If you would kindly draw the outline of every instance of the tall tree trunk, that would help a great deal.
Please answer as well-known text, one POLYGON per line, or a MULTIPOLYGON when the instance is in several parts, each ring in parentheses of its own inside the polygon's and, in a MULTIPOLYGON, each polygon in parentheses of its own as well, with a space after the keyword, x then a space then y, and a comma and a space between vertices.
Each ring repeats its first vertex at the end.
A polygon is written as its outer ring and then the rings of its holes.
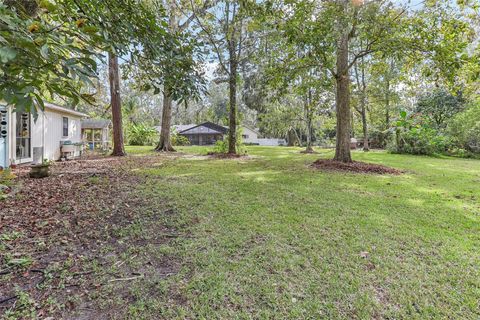
MULTIPOLYGON (((171 90, 172 88, 165 84, 163 95, 163 102, 162 117, 160 137, 159 143, 155 149, 156 151, 171 152, 176 151, 171 144, 171 130, 172 108, 173 100, 171 94, 171 90)), ((169 11, 169 21, 168 28, 171 33, 174 34, 178 28, 176 12, 176 7, 177 5, 175 0, 170 0, 168 9, 169 11)))
MULTIPOLYGON (((336 147, 334 160, 347 163, 352 162, 350 148, 350 121, 351 119, 349 89, 350 82, 349 75, 349 63, 348 59, 349 41, 349 33, 344 28, 337 45, 336 78, 336 115, 337 119, 336 126, 336 147)), ((346 6, 348 2, 344 5, 346 6)))
MULTIPOLYGON (((363 135, 364 139, 363 148, 364 151, 369 151, 368 131, 367 120, 366 110, 365 101, 363 101, 362 104, 361 108, 361 112, 363 131, 363 135)), ((364 100, 364 99, 362 96, 362 100, 364 100)))
POLYGON ((306 147, 305 152, 308 153, 313 153, 312 142, 312 122, 309 120, 307 120, 307 136, 306 147))
POLYGON ((237 104, 236 100, 237 80, 237 63, 235 49, 236 47, 234 43, 231 43, 229 51, 230 57, 229 65, 230 69, 229 80, 229 130, 228 137, 229 141, 228 149, 228 153, 232 154, 236 154, 236 126, 237 104))
POLYGON ((361 72, 359 72, 357 63, 355 63, 355 74, 357 82, 357 85, 360 91, 360 109, 355 108, 360 115, 361 116, 363 133, 363 151, 369 151, 368 131, 367 118, 367 107, 366 109, 367 101, 367 86, 365 76, 365 65, 362 57, 360 66, 361 72))
POLYGON ((295 146, 296 137, 295 132, 293 128, 290 128, 287 133, 287 137, 288 141, 287 142, 287 146, 295 146))
POLYGON ((311 107, 307 104, 312 102, 311 101, 307 101, 305 105, 306 126, 307 131, 306 134, 306 146, 305 153, 313 153, 314 151, 312 147, 312 133, 313 129, 312 128, 312 113, 310 108, 311 107))
POLYGON ((385 129, 387 130, 389 129, 390 119, 389 108, 390 110, 390 81, 388 77, 387 78, 385 82, 386 87, 385 98, 385 129))
POLYGON ((171 152, 176 151, 171 144, 171 131, 172 105, 173 101, 168 88, 164 88, 163 101, 162 120, 161 125, 160 140, 155 149, 157 151, 171 152))
POLYGON ((112 117, 113 131, 113 149, 112 156, 125 156, 123 131, 122 116, 121 104, 120 89, 119 68, 118 63, 118 57, 112 53, 109 53, 108 57, 109 61, 109 80, 110 84, 111 104, 112 117))

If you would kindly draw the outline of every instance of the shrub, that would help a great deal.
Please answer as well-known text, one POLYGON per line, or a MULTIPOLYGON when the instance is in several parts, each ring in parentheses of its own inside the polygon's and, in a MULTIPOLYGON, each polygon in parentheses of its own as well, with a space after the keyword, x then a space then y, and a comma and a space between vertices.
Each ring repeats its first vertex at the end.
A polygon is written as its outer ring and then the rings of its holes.
MULTIPOLYGON (((228 151, 229 141, 228 134, 227 136, 224 140, 216 141, 215 145, 214 146, 214 152, 217 153, 227 153, 228 151)), ((241 134, 237 134, 237 138, 236 145, 237 153, 246 153, 246 150, 244 145, 242 142, 241 134)))
POLYGON ((389 144, 388 148, 391 152, 398 153, 404 153, 420 155, 430 155, 438 153, 446 153, 451 145, 451 139, 441 132, 431 127, 418 115, 409 115, 404 111, 402 111, 394 129, 395 134, 393 141, 389 144))
POLYGON ((415 127, 405 131, 397 130, 395 134, 395 139, 393 143, 389 145, 389 150, 395 153, 403 153, 421 155, 429 155, 448 152, 450 144, 450 139, 446 136, 431 128, 425 127, 421 127, 419 128, 415 127))
POLYGON ((173 146, 186 146, 190 145, 190 142, 188 138, 184 136, 176 134, 173 134, 171 138, 171 142, 173 146))
POLYGON ((389 141, 391 140, 392 136, 392 131, 388 130, 383 131, 374 129, 370 131, 368 135, 369 137, 370 147, 373 148, 378 148, 382 149, 386 148, 389 141))
POLYGON ((480 153, 480 101, 463 112, 456 115, 449 124, 448 131, 457 147, 466 150, 466 152, 475 153, 480 153))
POLYGON ((128 138, 128 142, 130 145, 139 146, 153 145, 155 141, 156 137, 158 133, 156 129, 152 127, 147 126, 143 124, 139 124, 135 125, 132 125, 129 127, 127 136, 128 138))
POLYGON ((223 140, 217 140, 214 146, 214 152, 217 153, 227 153, 228 151, 228 143, 227 139, 223 140))

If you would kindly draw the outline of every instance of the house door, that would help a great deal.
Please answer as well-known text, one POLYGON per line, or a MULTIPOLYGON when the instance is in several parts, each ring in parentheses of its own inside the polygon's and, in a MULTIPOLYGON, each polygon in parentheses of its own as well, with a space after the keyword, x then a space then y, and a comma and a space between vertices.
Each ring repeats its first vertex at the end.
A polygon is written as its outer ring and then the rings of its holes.
POLYGON ((8 163, 7 164, 8 152, 8 113, 7 108, 4 106, 0 105, 0 169, 2 168, 6 168, 8 163))
POLYGON ((32 161, 32 155, 31 132, 31 118, 29 113, 24 113, 16 112, 16 159, 19 163, 32 161))

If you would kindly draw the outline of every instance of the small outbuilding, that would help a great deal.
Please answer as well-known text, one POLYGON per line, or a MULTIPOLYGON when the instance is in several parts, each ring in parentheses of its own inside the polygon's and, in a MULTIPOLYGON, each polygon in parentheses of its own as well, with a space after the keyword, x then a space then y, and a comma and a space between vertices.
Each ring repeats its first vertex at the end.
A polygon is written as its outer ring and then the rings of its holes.
POLYGON ((98 149, 104 151, 108 150, 110 147, 110 131, 112 124, 110 120, 104 119, 84 119, 81 123, 82 138, 85 144, 87 144, 89 149, 92 150, 98 149))
POLYGON ((50 103, 45 103, 45 110, 38 110, 38 114, 36 119, 31 113, 25 112, 16 112, 12 106, 8 106, 0 102, 0 168, 6 168, 13 164, 34 163, 40 163, 44 160, 58 160, 63 154, 63 146, 68 145, 69 155, 73 157, 81 155, 82 149, 80 126, 81 119, 86 118, 87 115, 72 109, 63 107, 50 103))

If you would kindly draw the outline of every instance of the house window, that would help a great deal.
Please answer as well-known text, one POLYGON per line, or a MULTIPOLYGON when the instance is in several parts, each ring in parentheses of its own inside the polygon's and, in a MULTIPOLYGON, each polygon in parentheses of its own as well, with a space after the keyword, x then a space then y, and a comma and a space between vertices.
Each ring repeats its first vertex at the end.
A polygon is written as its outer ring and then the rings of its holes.
POLYGON ((243 139, 247 139, 250 137, 247 135, 243 134, 242 137, 243 139))
POLYGON ((63 136, 66 137, 69 135, 69 121, 68 117, 63 117, 63 136))

